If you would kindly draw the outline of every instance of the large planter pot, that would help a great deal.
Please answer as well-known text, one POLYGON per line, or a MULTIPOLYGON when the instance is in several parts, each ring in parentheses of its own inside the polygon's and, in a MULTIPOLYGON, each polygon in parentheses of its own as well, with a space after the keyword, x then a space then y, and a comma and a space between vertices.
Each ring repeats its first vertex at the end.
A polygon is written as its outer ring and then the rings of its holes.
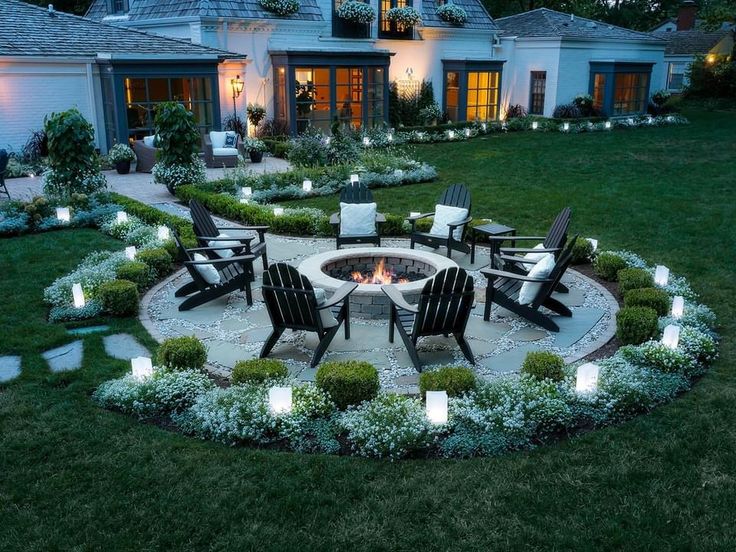
POLYGON ((120 161, 115 164, 115 168, 118 174, 128 174, 130 170, 131 165, 131 161, 120 161))
POLYGON ((259 151, 249 151, 249 156, 252 163, 258 163, 262 162, 263 156, 263 152, 259 151))

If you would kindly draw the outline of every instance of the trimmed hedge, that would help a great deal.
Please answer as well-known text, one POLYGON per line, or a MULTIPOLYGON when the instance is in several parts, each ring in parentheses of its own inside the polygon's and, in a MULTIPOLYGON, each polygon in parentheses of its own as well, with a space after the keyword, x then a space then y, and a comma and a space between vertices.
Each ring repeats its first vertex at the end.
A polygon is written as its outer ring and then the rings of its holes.
POLYGON ((618 276, 619 271, 628 267, 626 261, 621 257, 609 252, 604 252, 598 255, 594 263, 594 268, 597 275, 606 280, 611 281, 616 281, 618 276))
POLYGON ((96 293, 96 298, 101 304, 104 311, 114 316, 120 316, 120 317, 137 315, 139 311, 139 296, 137 284, 128 280, 117 279, 100 284, 96 293))
POLYGON ((205 346, 200 340, 193 336, 184 336, 180 337, 166 339, 159 347, 157 354, 157 361, 158 365, 177 370, 196 369, 202 369, 207 359, 207 351, 205 346))
POLYGON ((648 307, 653 309, 657 312, 658 316, 666 316, 670 309, 670 298, 665 290, 652 287, 646 288, 634 289, 628 290, 624 297, 624 307, 648 307))
POLYGON ((172 268, 172 255, 164 248, 153 248, 139 251, 136 255, 136 260, 145 263, 155 273, 156 277, 160 278, 170 273, 172 268))
POLYGON ((422 372, 419 376, 419 382, 420 394, 424 397, 427 391, 446 391, 448 395, 452 397, 464 394, 476 387, 476 378, 475 374, 471 369, 466 367, 446 366, 433 371, 422 372))
POLYGON ((239 361, 233 367, 231 379, 234 384, 245 383, 262 383, 269 380, 284 378, 288 376, 288 369, 283 361, 275 359, 261 358, 239 361))
POLYGON ((379 389, 379 381, 377 369, 368 362, 360 361, 333 361, 324 363, 318 368, 316 375, 316 386, 328 393, 339 409, 344 409, 349 406, 358 404, 376 397, 379 389))
POLYGON ((638 345, 652 338, 658 332, 658 318, 657 313, 654 309, 647 307, 630 306, 622 308, 617 314, 616 319, 616 335, 623 345, 638 345))
POLYGON ((117 279, 131 281, 135 283, 139 292, 147 287, 152 282, 152 270, 146 263, 138 261, 127 261, 119 266, 117 269, 116 274, 117 279))
POLYGON ((594 252, 593 245, 588 239, 582 237, 578 237, 573 245, 571 253, 571 262, 575 265, 584 264, 591 261, 594 252))
POLYGON ((617 275, 619 286, 619 293, 625 297, 628 291, 643 288, 649 288, 654 285, 654 281, 652 275, 644 269, 638 268, 626 268, 619 271, 617 275))
POLYGON ((520 370, 522 374, 526 374, 540 380, 546 379, 558 382, 564 380, 564 360, 561 356, 551 352, 545 351, 532 351, 527 354, 520 370))

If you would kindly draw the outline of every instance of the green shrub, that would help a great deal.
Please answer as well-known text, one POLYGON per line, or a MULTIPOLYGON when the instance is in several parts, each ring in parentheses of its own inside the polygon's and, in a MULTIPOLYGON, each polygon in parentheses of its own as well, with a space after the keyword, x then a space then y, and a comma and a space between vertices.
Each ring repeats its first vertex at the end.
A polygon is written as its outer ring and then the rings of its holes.
POLYGON ((643 288, 649 288, 654 285, 654 281, 652 275, 644 269, 638 268, 626 268, 618 271, 617 277, 619 284, 619 292, 622 296, 626 295, 628 291, 643 288))
POLYGON ((616 336, 622 344, 627 345, 631 344, 636 345, 640 344, 652 338, 658 330, 658 321, 657 312, 653 309, 648 307, 630 306, 626 306, 617 313, 616 320, 616 336))
POLYGON ((114 316, 133 316, 138 314, 139 308, 139 298, 138 289, 136 283, 128 280, 117 279, 102 283, 97 289, 96 294, 96 298, 102 306, 104 312, 108 313, 114 316))
POLYGON ((165 276, 171 271, 172 265, 172 258, 170 254, 164 247, 141 250, 137 253, 136 258, 139 261, 146 264, 155 274, 158 278, 165 276))
POLYGON ((284 362, 276 359, 260 358, 242 361, 238 361, 235 365, 232 372, 232 379, 233 383, 260 383, 269 380, 287 377, 288 370, 284 362))
POLYGON ((139 291, 147 287, 152 282, 152 271, 146 263, 138 261, 126 261, 117 268, 116 275, 117 279, 131 281, 135 283, 139 291))
POLYGON ((377 369, 368 362, 358 361, 335 361, 322 364, 318 369, 316 375, 316 383, 319 388, 328 393, 339 409, 344 409, 351 405, 355 405, 367 400, 373 399, 377 395, 379 388, 379 381, 377 369))
POLYGON ((157 365, 179 370, 190 369, 201 369, 205 364, 207 357, 207 350, 203 343, 197 338, 193 336, 184 336, 180 337, 166 339, 159 347, 157 354, 157 365))
POLYGON ((594 268, 597 275, 606 280, 611 281, 616 281, 619 271, 627 267, 627 263, 624 259, 613 253, 609 252, 604 252, 598 255, 594 263, 594 268))
POLYGON ((521 368, 521 373, 529 375, 539 380, 543 380, 548 379, 554 381, 561 381, 564 377, 564 359, 559 355, 546 351, 532 351, 527 354, 521 368))
POLYGON ((571 260, 572 264, 583 264, 590 261, 594 252, 593 244, 587 239, 582 237, 578 237, 573 246, 571 254, 572 254, 571 260))
POLYGON ((654 309, 659 317, 667 315, 670 309, 670 298, 666 291, 652 287, 647 288, 633 289, 627 291, 624 297, 624 307, 648 307, 654 309))
POLYGON ((476 384, 476 377, 474 372, 470 368, 464 367, 446 366, 433 371, 422 372, 419 377, 419 386, 421 395, 424 396, 427 391, 439 391, 443 390, 447 392, 448 396, 459 396, 475 388, 476 384))

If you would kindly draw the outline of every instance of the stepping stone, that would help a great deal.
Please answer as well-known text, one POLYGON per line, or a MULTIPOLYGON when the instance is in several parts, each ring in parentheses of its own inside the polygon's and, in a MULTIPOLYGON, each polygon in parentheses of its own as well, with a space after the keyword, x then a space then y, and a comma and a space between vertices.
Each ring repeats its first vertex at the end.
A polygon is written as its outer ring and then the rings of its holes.
POLYGON ((398 386, 409 386, 418 385, 419 381, 419 373, 415 373, 415 374, 403 376, 398 377, 393 380, 393 383, 398 386))
POLYGON ((473 353, 475 357, 477 357, 488 354, 494 351, 499 347, 497 343, 490 342, 469 337, 468 342, 473 353))
POLYGON ((105 351, 110 357, 120 360, 129 360, 133 358, 144 356, 145 357, 151 357, 151 353, 147 348, 140 344, 134 336, 124 333, 102 337, 105 351))
POLYGON ((236 362, 240 360, 246 360, 258 357, 259 347, 252 350, 247 350, 243 347, 233 343, 222 341, 205 342, 208 352, 208 360, 232 369, 236 362))
POLYGON ((309 382, 313 382, 316 380, 316 376, 317 368, 306 367, 302 369, 298 374, 297 378, 302 381, 309 382))
POLYGON ((106 325, 96 325, 98 326, 79 327, 81 328, 68 329, 67 332, 72 335, 87 335, 97 333, 101 333, 106 331, 110 329, 110 326, 106 325))
POLYGON ((79 340, 45 352, 41 355, 47 362, 51 371, 55 373, 77 370, 81 367, 83 354, 83 341, 79 340))
POLYGON ((480 360, 479 364, 497 373, 518 372, 528 352, 542 350, 540 347, 528 344, 525 344, 503 353, 480 360))
POLYGON ((546 338, 548 334, 547 332, 539 329, 538 328, 526 327, 510 335, 509 338, 514 341, 526 342, 535 341, 546 338))
POLYGON ((586 335, 600 320, 605 314, 604 309, 590 308, 578 308, 574 310, 572 317, 553 316, 552 319, 557 323, 560 328, 559 333, 553 334, 555 337, 554 346, 562 348, 570 347, 586 335))
POLYGON ((482 317, 471 315, 468 321, 465 334, 469 337, 474 337, 481 340, 490 341, 494 341, 499 339, 511 330, 511 326, 504 322, 492 319, 488 322, 484 321, 482 317))
POLYGON ((21 356, 2 356, 0 359, 0 383, 11 381, 20 375, 21 371, 21 356))
POLYGON ((553 297, 565 305, 569 307, 578 307, 583 305, 585 301, 585 295, 581 289, 576 288, 572 288, 568 293, 554 293, 553 297))
MULTIPOLYGON (((337 352, 362 351, 370 351, 374 349, 382 349, 403 347, 400 337, 396 334, 394 344, 389 343, 388 338, 388 320, 385 327, 351 324, 351 340, 346 340, 344 336, 344 329, 342 327, 331 343, 328 350, 337 352)), ((319 341, 316 333, 311 332, 306 335, 305 342, 305 347, 311 349, 315 349, 319 341)))

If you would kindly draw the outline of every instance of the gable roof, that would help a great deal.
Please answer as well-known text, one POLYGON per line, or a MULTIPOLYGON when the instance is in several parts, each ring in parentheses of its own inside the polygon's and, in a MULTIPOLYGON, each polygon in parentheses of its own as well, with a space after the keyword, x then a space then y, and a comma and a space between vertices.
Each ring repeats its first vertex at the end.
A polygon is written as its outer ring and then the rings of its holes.
POLYGON ((496 19, 496 24, 508 35, 540 38, 557 37, 565 39, 590 39, 613 40, 648 42, 659 42, 659 39, 648 33, 644 33, 598 21, 559 12, 545 8, 541 8, 502 18, 496 19))
POLYGON ((422 0, 422 26, 427 27, 456 29, 460 28, 484 30, 497 30, 498 28, 480 0, 452 0, 455 5, 462 8, 466 11, 468 18, 462 28, 440 19, 436 12, 437 4, 436 0, 422 0))
POLYGON ((706 32, 695 30, 688 31, 658 31, 650 33, 654 36, 666 41, 665 54, 676 55, 705 55, 732 31, 723 30, 714 32, 706 32))
MULTIPOLYGON (((136 21, 165 18, 221 18, 244 19, 273 19, 315 21, 324 21, 322 13, 315 0, 301 0, 299 11, 294 15, 287 17, 280 17, 264 9, 258 0, 129 0, 129 10, 126 17, 127 21, 136 21)), ((101 20, 107 16, 107 0, 94 0, 85 16, 97 20, 101 20)))
POLYGON ((246 56, 203 46, 195 45, 187 41, 159 36, 140 31, 113 26, 62 12, 55 11, 50 14, 48 10, 17 0, 1 0, 0 5, 0 56, 85 57, 95 57, 100 53, 116 55, 127 58, 172 57, 213 59, 242 58, 246 56))

